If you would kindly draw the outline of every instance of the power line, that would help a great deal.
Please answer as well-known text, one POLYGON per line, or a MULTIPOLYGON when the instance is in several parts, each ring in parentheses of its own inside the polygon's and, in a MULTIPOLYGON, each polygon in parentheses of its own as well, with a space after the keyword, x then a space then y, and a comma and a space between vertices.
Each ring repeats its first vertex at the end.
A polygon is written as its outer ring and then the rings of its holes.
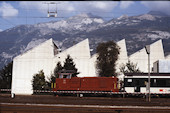
MULTIPOLYGON (((8 17, 15 18, 48 18, 50 17, 38 16, 31 16, 27 17, 23 16, 15 16, 17 17, 9 16, 0 16, 0 18, 5 18, 3 17, 10 18, 8 17)), ((82 17, 85 18, 100 18, 102 17, 95 16, 93 17, 82 17)), ((55 17, 58 18, 70 18, 70 16, 64 16, 66 17, 62 16, 60 17, 55 17)), ((106 18, 114 18, 112 17, 103 17, 106 18)))
POLYGON ((13 24, 11 25, 15 26, 17 25, 12 22, 6 19, 2 19, 8 23, 13 24))
MULTIPOLYGON (((136 12, 137 13, 131 12, 124 11, 126 12, 122 11, 97 11, 93 10, 93 12, 91 9, 90 13, 106 13, 104 14, 108 13, 113 14, 118 14, 122 13, 127 14, 135 14, 142 15, 140 14, 136 12)), ((25 10, 42 10, 46 11, 49 9, 47 8, 21 8, 17 7, 19 8, 4 8, 7 9, 12 9, 25 10)), ((85 10, 81 10, 77 11, 71 11, 72 13, 76 12, 83 13, 84 12, 85 13, 89 13, 89 11, 85 10)), ((67 12, 69 10, 57 10, 59 13, 59 11, 63 12, 67 12)), ((169 17, 169 15, 165 16, 163 17, 169 17)), ((49 4, 51 3, 47 3, 45 4, 49 4)), ((60 3, 56 3, 54 4, 58 4, 60 3)))
MULTIPOLYGON (((50 17, 40 16, 25 16, 27 17, 23 16, 0 16, 0 18, 48 18, 50 17)), ((95 15, 92 17, 83 17, 86 18, 115 18, 114 15, 112 16, 95 16, 95 15)), ((69 18, 74 16, 74 15, 72 16, 59 16, 55 18, 69 18)), ((83 13, 81 11, 72 11, 75 12, 80 12, 83 13)), ((170 17, 170 16, 163 16, 166 17, 170 17)), ((135 13, 131 13, 132 14, 137 14, 135 13)), ((113 14, 113 12, 109 12, 112 13, 113 14)), ((86 12, 88 12, 87 10, 86 12)), ((93 12, 92 10, 91 12, 93 12)), ((78 15, 80 14, 76 14, 78 15)), ((127 14, 127 13, 126 12, 126 14, 127 14)), ((129 14, 130 14, 130 13, 129 13, 129 14)), ((75 16, 76 16, 76 15, 75 15, 75 16)))
MULTIPOLYGON (((138 13, 128 12, 114 11, 90 11, 90 13, 103 13, 107 14, 105 13, 116 14, 124 13, 127 14, 136 14, 138 13)), ((28 9, 24 8, 4 8, 7 9, 12 9, 25 10, 42 10, 46 11, 48 9, 46 8, 40 8, 38 9, 34 8, 36 9, 32 8, 30 9, 26 8, 28 9)), ((83 13, 84 12, 85 13, 89 13, 89 11, 85 10, 81 10, 77 11, 71 11, 72 13, 76 12, 83 13)), ((69 10, 58 10, 59 13, 59 11, 63 12, 67 12, 69 10)))
MULTIPOLYGON (((115 11, 102 11, 92 10, 94 11, 91 10, 90 9, 90 14, 91 12, 96 13, 109 13, 113 14, 118 13, 118 14, 122 13, 131 14, 136 14, 138 13, 129 12, 115 11)), ((48 10, 48 6, 47 8, 22 8, 18 7, 16 8, 4 8, 7 9, 12 9, 25 10, 42 10, 47 11, 48 10)), ((51 2, 52 3, 48 2, 44 2, 44 4, 49 4, 47 5, 52 4, 61 4, 61 3, 62 2, 53 2, 55 3, 51 2)), ((73 12, 89 12, 89 11, 85 10, 81 10, 77 11, 70 11, 73 12)), ((64 11, 64 12, 69 10, 57 10, 60 11, 64 11)), ((62 3, 63 4, 64 4, 66 3, 62 3)))

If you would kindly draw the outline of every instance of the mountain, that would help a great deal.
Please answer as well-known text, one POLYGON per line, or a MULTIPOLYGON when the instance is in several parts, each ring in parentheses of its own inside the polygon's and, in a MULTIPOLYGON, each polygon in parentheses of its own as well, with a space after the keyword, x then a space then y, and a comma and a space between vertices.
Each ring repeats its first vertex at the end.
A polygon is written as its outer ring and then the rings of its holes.
POLYGON ((131 16, 123 15, 118 18, 114 18, 108 21, 105 21, 100 17, 90 14, 82 14, 74 16, 64 20, 58 21, 53 21, 44 23, 40 23, 32 25, 22 25, 0 32, 0 45, 1 43, 0 50, 0 67, 9 62, 16 56, 34 47, 38 44, 41 43, 50 38, 53 38, 56 44, 63 50, 85 39, 85 38, 89 38, 90 48, 93 49, 92 54, 94 54, 96 49, 97 44, 101 42, 111 40, 118 41, 125 38, 127 46, 128 54, 131 54, 142 48, 146 45, 155 42, 156 40, 163 39, 164 49, 166 54, 170 53, 169 47, 170 41, 170 17, 162 13, 153 11, 146 14, 139 15, 135 16, 131 16))
POLYGON ((147 13, 154 16, 160 16, 165 17, 166 16, 170 16, 170 15, 168 15, 162 12, 158 11, 151 11, 147 13))
MULTIPOLYGON (((17 26, 13 28, 0 32, 0 45, 1 43, 0 50, 0 67, 2 67, 2 64, 5 64, 12 60, 13 58, 19 54, 24 52, 37 45, 37 44, 42 42, 50 38, 53 38, 60 47, 60 44, 63 48, 63 49, 67 47, 62 46, 62 42, 67 42, 67 39, 70 44, 69 38, 72 37, 76 36, 77 33, 90 30, 93 29, 95 29, 96 26, 104 22, 104 21, 102 18, 94 16, 93 15, 89 13, 90 14, 82 14, 75 16, 69 18, 65 20, 48 22, 44 23, 40 23, 33 25, 23 25, 17 26)), ((64 45, 71 46, 73 45, 67 44, 64 45)), ((79 41, 81 41, 77 39, 77 43, 79 41)), ((77 38, 79 37, 74 37, 77 38)))
POLYGON ((117 41, 124 38, 126 39, 128 53, 131 54, 142 48, 147 44, 149 44, 155 42, 156 40, 163 39, 164 48, 166 55, 170 52, 168 45, 170 42, 170 28, 169 30, 170 24, 170 17, 166 16, 162 16, 147 14, 142 14, 144 15, 133 16, 129 17, 125 15, 122 16, 116 19, 110 20, 110 21, 99 25, 98 29, 92 31, 90 34, 95 34, 93 38, 96 37, 107 40, 113 40, 117 41))

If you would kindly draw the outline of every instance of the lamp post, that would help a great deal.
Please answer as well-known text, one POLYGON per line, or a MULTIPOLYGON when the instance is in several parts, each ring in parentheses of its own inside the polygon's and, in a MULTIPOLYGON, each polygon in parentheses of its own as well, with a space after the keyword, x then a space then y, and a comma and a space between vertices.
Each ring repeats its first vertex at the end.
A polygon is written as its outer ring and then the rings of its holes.
POLYGON ((151 101, 150 92, 150 45, 146 45, 145 48, 146 52, 148 55, 148 87, 147 91, 149 91, 147 95, 148 95, 148 101, 150 102, 151 101))

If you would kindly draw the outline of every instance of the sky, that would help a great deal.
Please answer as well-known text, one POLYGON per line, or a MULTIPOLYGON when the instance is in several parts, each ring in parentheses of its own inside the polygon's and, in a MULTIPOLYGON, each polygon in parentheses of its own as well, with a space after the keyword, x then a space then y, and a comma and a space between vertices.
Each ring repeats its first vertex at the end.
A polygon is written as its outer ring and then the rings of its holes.
POLYGON ((0 4, 0 31, 4 30, 9 29, 18 25, 35 24, 43 22, 56 21, 69 18, 69 17, 84 13, 91 13, 95 15, 103 17, 106 20, 110 20, 114 18, 117 18, 123 15, 134 16, 148 13, 150 11, 160 11, 170 15, 170 1, 1 1, 0 4), (50 11, 57 11, 57 16, 56 18, 52 17, 47 17, 48 12, 47 14, 48 9, 50 11), (56 3, 54 4, 51 3, 56 3))

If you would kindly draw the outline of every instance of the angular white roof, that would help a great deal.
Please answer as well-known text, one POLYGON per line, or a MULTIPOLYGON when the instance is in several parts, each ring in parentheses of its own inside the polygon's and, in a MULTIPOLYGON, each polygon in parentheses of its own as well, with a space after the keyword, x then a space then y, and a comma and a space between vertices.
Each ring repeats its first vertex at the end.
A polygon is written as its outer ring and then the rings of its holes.
POLYGON ((125 39, 123 39, 119 41, 118 40, 117 44, 120 48, 119 52, 120 50, 120 52, 118 56, 118 59, 116 63, 117 63, 116 68, 117 72, 119 73, 120 72, 119 68, 123 65, 121 64, 126 64, 128 62, 128 58, 126 44, 125 39))
MULTIPOLYGON (((137 63, 137 65, 142 72, 148 72, 148 56, 146 52, 145 48, 142 49, 129 56, 129 60, 134 63, 137 63)), ((159 40, 155 42, 150 45, 150 68, 154 67, 153 66, 153 63, 158 60, 160 59, 164 59, 164 52, 162 44, 162 40, 159 40)))
POLYGON ((77 75, 79 76, 77 77, 85 77, 96 76, 94 72, 96 70, 92 70, 93 65, 91 61, 90 60, 91 56, 90 54, 89 41, 90 40, 86 39, 73 46, 67 49, 56 55, 55 54, 54 61, 54 65, 58 64, 56 63, 60 61, 62 64, 63 65, 65 60, 67 57, 67 55, 70 55, 76 65, 76 68, 79 70, 77 71, 81 73, 77 75))
POLYGON ((50 39, 46 41, 26 52, 25 53, 18 56, 13 59, 13 65, 12 82, 12 93, 19 94, 32 94, 32 83, 33 75, 37 73, 41 70, 43 70, 46 76, 50 76, 52 71, 53 71, 52 66, 53 68, 53 64, 54 50, 56 47, 53 42, 52 39, 50 39))
POLYGON ((56 55, 55 57, 66 57, 64 56, 69 54, 71 57, 78 58, 88 58, 92 57, 90 56, 89 41, 90 40, 86 39, 69 48, 56 55))

